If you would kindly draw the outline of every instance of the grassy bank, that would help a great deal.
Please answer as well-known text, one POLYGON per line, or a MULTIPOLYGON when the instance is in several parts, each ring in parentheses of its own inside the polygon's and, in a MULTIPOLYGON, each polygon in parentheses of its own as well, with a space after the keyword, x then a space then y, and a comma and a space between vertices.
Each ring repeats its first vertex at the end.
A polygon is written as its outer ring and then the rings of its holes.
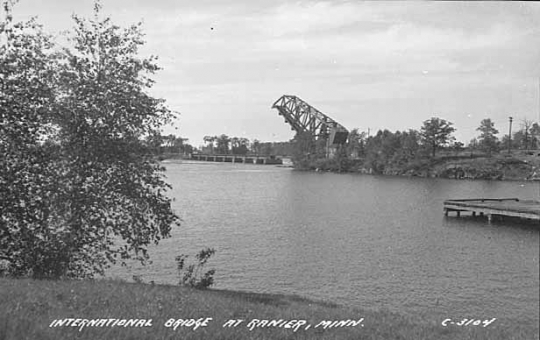
POLYGON ((525 329, 518 327, 493 323, 485 328, 481 326, 442 326, 441 321, 426 321, 413 316, 405 316, 384 312, 351 309, 327 303, 316 302, 293 296, 272 295, 213 290, 201 291, 183 287, 130 283, 114 281, 37 281, 26 279, 17 280, 0 278, 0 339, 232 339, 237 340, 248 339, 447 339, 538 339, 538 329, 525 329), (151 326, 131 326, 87 327, 83 328, 67 326, 48 327, 54 320, 67 318, 79 319, 146 319, 152 319, 151 326), (250 330, 248 326, 253 319, 280 320, 306 320, 304 325, 297 321, 289 324, 290 328, 275 326, 250 330), (176 330, 165 326, 169 319, 199 319, 202 324, 205 318, 213 318, 197 328, 178 325, 176 330), (351 320, 358 322, 361 318, 365 319, 354 327, 349 321, 348 326, 324 328, 320 321, 351 320), (240 319, 245 320, 236 327, 222 327, 230 319, 240 319))

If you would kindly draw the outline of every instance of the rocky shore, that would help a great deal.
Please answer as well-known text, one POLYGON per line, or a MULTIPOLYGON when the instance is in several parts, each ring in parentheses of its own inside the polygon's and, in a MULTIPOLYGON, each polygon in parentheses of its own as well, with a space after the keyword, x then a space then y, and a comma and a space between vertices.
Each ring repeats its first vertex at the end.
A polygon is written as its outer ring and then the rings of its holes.
POLYGON ((372 168, 367 166, 360 161, 345 163, 347 164, 337 164, 337 162, 317 163, 313 165, 301 168, 297 167, 300 170, 306 170, 359 173, 401 176, 436 178, 465 179, 498 180, 520 180, 531 181, 540 180, 540 156, 532 155, 521 155, 515 156, 501 155, 497 155, 492 157, 479 157, 475 158, 459 157, 450 157, 431 160, 426 159, 415 163, 398 166, 385 166, 382 170, 376 171, 372 168))

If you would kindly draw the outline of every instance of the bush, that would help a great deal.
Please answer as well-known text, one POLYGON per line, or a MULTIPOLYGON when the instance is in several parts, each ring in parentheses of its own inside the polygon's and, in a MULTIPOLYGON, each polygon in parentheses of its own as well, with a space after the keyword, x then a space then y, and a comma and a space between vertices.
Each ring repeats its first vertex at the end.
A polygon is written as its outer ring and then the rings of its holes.
POLYGON ((176 257, 175 260, 177 263, 177 268, 180 279, 179 284, 199 289, 206 289, 214 284, 214 280, 213 276, 215 273, 214 269, 208 271, 203 274, 203 268, 206 264, 209 258, 215 254, 215 250, 212 248, 207 248, 202 250, 195 256, 197 263, 187 265, 186 261, 189 256, 182 254, 176 257))

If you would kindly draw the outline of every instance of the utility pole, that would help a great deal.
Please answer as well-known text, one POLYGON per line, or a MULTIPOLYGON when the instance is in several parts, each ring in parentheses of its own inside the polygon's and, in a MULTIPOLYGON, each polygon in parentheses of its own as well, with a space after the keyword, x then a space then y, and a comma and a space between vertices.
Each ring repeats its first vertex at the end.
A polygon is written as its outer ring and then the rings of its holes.
POLYGON ((511 143, 512 137, 511 133, 512 125, 513 118, 511 117, 509 117, 509 131, 508 148, 508 153, 512 152, 511 151, 511 143))

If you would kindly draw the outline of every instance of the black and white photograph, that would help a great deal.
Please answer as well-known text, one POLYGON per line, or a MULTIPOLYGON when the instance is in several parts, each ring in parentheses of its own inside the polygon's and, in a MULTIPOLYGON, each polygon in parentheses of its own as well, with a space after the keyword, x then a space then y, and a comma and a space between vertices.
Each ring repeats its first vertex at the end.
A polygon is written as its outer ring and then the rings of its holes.
POLYGON ((172 339, 269 340, 278 339, 381 340, 540 340, 540 2, 510 1, 186 0, 0 0, 0 340, 37 339, 172 339))

